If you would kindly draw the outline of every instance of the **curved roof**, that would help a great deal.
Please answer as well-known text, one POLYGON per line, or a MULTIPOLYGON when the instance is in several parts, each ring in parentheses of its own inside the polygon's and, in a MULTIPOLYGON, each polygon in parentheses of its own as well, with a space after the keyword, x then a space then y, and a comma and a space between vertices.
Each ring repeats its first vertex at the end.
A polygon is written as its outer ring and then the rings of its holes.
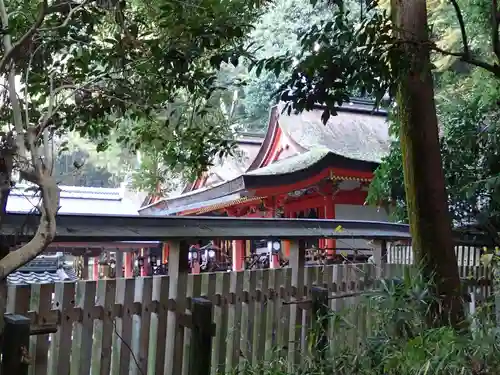
POLYGON ((295 145, 304 150, 309 150, 314 147, 323 147, 338 155, 351 159, 379 163, 384 156, 388 154, 390 146, 389 126, 385 115, 368 112, 356 111, 348 111, 349 106, 343 111, 339 110, 336 116, 331 116, 325 125, 321 118, 324 109, 303 112, 299 114, 292 114, 283 113, 284 103, 280 103, 277 108, 280 113, 278 120, 281 129, 295 145))
POLYGON ((190 207, 194 204, 198 206, 204 202, 234 194, 243 197, 248 195, 248 190, 260 187, 268 187, 278 184, 284 186, 319 173, 329 167, 358 171, 371 172, 375 170, 384 155, 388 154, 391 141, 386 112, 373 110, 373 103, 354 101, 339 108, 336 116, 331 116, 326 125, 322 121, 323 108, 298 113, 283 111, 286 103, 280 103, 271 110, 267 132, 258 152, 247 153, 246 162, 233 169, 225 162, 213 167, 212 179, 205 182, 203 187, 178 196, 163 200, 138 210, 142 214, 152 213, 159 215, 176 212, 182 207, 190 207), (277 160, 272 154, 276 152, 277 145, 283 147, 285 143, 291 145, 290 149, 277 160), (240 170, 246 164, 246 170, 240 170))
POLYGON ((217 158, 212 166, 200 177, 202 183, 197 185, 196 182, 186 184, 181 193, 187 193, 194 190, 196 186, 198 189, 213 186, 219 183, 230 180, 237 177, 246 171, 254 160, 260 149, 264 138, 263 134, 251 134, 243 133, 236 140, 237 147, 235 151, 232 155, 226 155, 222 158, 217 158))
POLYGON ((246 171, 255 158, 259 151, 263 140, 262 137, 256 138, 243 138, 237 139, 237 144, 238 146, 233 155, 228 155, 214 163, 214 166, 209 169, 208 173, 209 175, 205 184, 207 187, 216 183, 226 181, 237 177, 246 171))

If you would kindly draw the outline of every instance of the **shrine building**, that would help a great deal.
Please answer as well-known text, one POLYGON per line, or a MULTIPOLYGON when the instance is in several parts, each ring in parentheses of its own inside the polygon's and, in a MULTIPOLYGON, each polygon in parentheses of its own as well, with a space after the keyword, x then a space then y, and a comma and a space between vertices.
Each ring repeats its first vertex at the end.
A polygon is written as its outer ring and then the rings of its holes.
MULTIPOLYGON (((387 221, 388 215, 384 209, 365 205, 369 185, 382 158, 388 154, 391 142, 386 110, 373 110, 373 103, 365 100, 353 100, 338 108, 338 115, 330 117, 326 125, 322 122, 322 107, 296 115, 293 111, 289 116, 281 103, 271 109, 267 131, 264 136, 244 135, 237 140, 237 149, 234 155, 218 161, 194 182, 187 184, 179 196, 157 199, 139 210, 140 215, 261 217, 340 219, 387 221)), ((346 248, 367 248, 366 240, 339 240, 327 239, 318 241, 315 245, 326 250, 331 254, 346 248)), ((250 241, 232 241, 232 243, 220 245, 232 252, 234 270, 242 269, 243 256, 251 250, 250 241)), ((288 252, 286 240, 284 241, 284 253, 288 252)))

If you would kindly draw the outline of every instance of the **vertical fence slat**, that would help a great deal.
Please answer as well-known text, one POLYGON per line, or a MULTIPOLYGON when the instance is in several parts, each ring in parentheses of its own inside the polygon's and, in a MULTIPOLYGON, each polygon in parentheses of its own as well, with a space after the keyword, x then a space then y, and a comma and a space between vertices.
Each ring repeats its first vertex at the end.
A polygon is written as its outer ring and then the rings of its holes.
MULTIPOLYGON (((301 319, 300 330, 300 345, 303 355, 300 357, 302 365, 305 365, 307 360, 308 349, 307 341, 309 328, 311 325, 311 309, 303 310, 305 309, 299 309, 302 315, 301 319)), ((310 293, 313 283, 315 279, 315 270, 319 267, 305 267, 304 272, 304 285, 302 289, 302 298, 310 300, 310 293)))
MULTIPOLYGON (((295 296, 292 298, 292 302, 300 300, 303 295, 304 276, 305 256, 305 250, 303 244, 296 241, 291 241, 290 246, 291 286, 295 292, 295 296)), ((302 312, 297 303, 290 305, 290 325, 289 329, 290 333, 290 340, 288 348, 288 359, 289 371, 293 373, 294 367, 300 363, 301 353, 300 343, 301 335, 302 312)))
POLYGON ((248 361, 251 355, 251 347, 248 335, 250 327, 249 321, 250 313, 251 299, 251 295, 250 280, 251 272, 246 269, 243 273, 243 295, 241 311, 241 324, 240 328, 241 332, 240 341, 240 364, 243 365, 248 361))
MULTIPOLYGON (((212 300, 216 292, 216 284, 217 280, 216 277, 216 273, 208 273, 202 275, 202 296, 207 299, 212 300)), ((210 371, 215 374, 215 368, 214 364, 216 363, 216 357, 215 357, 217 342, 217 335, 219 326, 217 327, 215 335, 213 338, 213 341, 211 357, 211 363, 212 367, 210 371)), ((215 324, 217 324, 216 319, 214 314, 213 317, 215 324)), ((213 307, 214 312, 215 312, 215 308, 213 307)))
POLYGON ((312 330, 314 342, 313 341, 312 354, 315 356, 317 361, 322 362, 326 357, 326 353, 328 342, 328 289, 321 287, 314 286, 311 291, 312 303, 313 301, 312 308, 312 330))
POLYGON ((227 351, 226 368, 228 369, 236 370, 238 366, 240 357, 241 318, 241 314, 243 295, 243 282, 244 272, 232 272, 230 275, 230 293, 233 299, 228 307, 228 344, 227 351))
MULTIPOLYGON (((190 375, 189 371, 190 367, 190 357, 192 352, 191 347, 191 341, 193 333, 191 329, 187 328, 184 331, 184 346, 186 355, 184 355, 184 362, 182 366, 182 370, 184 375, 190 375)), ((188 284, 189 288, 189 295, 191 298, 199 298, 202 294, 201 292, 202 288, 202 278, 200 274, 195 275, 189 275, 190 279, 188 284)), ((209 352, 210 356, 212 355, 212 352, 209 352)), ((190 304, 190 308, 194 307, 190 304)), ((210 369, 206 370, 210 372, 210 369)))
MULTIPOLYGON (((94 321, 94 326, 91 371, 91 375, 104 374, 109 374, 111 367, 111 351, 112 337, 114 333, 114 323, 111 318, 111 314, 115 300, 116 280, 106 280, 102 279, 97 281, 97 292, 95 305, 101 308, 102 314, 98 319, 94 321)), ((126 344, 130 345, 130 341, 126 344)))
POLYGON ((212 367, 211 365, 212 339, 213 330, 212 329, 212 302, 203 298, 194 298, 192 301, 192 317, 193 325, 192 340, 189 357, 197 359, 190 361, 188 371, 189 375, 209 375, 212 367))
POLYGON ((277 280, 278 268, 273 270, 269 270, 268 291, 265 291, 269 294, 269 298, 267 299, 266 312, 266 329, 265 334, 264 357, 266 361, 270 361, 275 355, 276 344, 277 326, 275 316, 276 318, 276 307, 278 299, 277 300, 276 292, 279 288, 279 285, 277 285, 277 280))
POLYGON ((147 364, 149 349, 149 342, 151 319, 151 311, 152 297, 153 281, 152 277, 148 277, 143 279, 142 293, 142 303, 141 320, 140 334, 139 345, 139 362, 141 370, 140 373, 145 374, 147 373, 148 363, 147 364))
MULTIPOLYGON (((184 350, 183 363, 182 367, 183 375, 190 375, 190 367, 191 355, 192 351, 191 349, 192 329, 189 328, 185 328, 184 333, 184 350)), ((201 289, 202 279, 200 274, 189 274, 188 277, 188 289, 186 295, 191 299, 196 298, 201 296, 201 289)), ((190 306, 191 312, 193 305, 190 306)), ((211 351, 209 354, 211 355, 211 351)), ((210 369, 206 370, 209 371, 210 369)))
MULTIPOLYGON (((182 360, 182 375, 189 375, 188 371, 190 370, 190 355, 191 351, 190 349, 191 345, 191 341, 192 329, 185 326, 183 336, 184 334, 183 346, 184 344, 183 352, 184 354, 182 360)), ((194 281, 194 277, 200 274, 189 274, 187 277, 187 286, 185 294, 186 298, 192 301, 193 295, 194 281)), ((192 306, 188 306, 189 309, 192 306)), ((190 309, 190 310, 192 314, 192 310, 190 309)))
POLYGON ((225 366, 227 349, 228 329, 228 297, 230 286, 230 274, 226 272, 218 272, 216 278, 216 294, 221 297, 219 299, 220 305, 214 308, 215 312, 218 312, 218 318, 215 322, 217 329, 217 350, 215 354, 216 362, 211 364, 213 368, 215 368, 217 374, 221 374, 225 373, 225 366))
POLYGON ((121 325, 119 332, 121 345, 120 348, 119 375, 129 375, 130 366, 136 366, 132 358, 130 349, 124 343, 130 344, 132 337, 132 317, 134 297, 135 279, 119 279, 118 292, 117 296, 123 305, 123 312, 120 325, 121 325))
MULTIPOLYGON (((330 329, 333 340, 332 345, 330 345, 330 355, 333 355, 335 350, 339 346, 344 345, 345 339, 345 333, 343 330, 339 330, 340 324, 340 319, 336 318, 336 314, 340 313, 343 308, 343 299, 333 299, 331 302, 331 309, 334 314, 334 324, 332 324, 330 329)), ((337 265, 333 267, 332 289, 335 296, 344 292, 344 266, 337 265)))
POLYGON ((93 281, 79 281, 76 286, 76 294, 75 305, 83 310, 82 321, 75 323, 74 333, 72 345, 71 375, 87 375, 90 373, 90 369, 92 354, 93 332, 93 319, 91 314, 89 314, 94 305, 96 296, 96 283, 93 281))
POLYGON ((248 325, 246 330, 241 337, 244 337, 246 342, 248 355, 246 355, 246 360, 250 363, 254 364, 252 361, 255 349, 253 340, 254 336, 255 316, 255 309, 257 290, 257 279, 258 275, 255 270, 250 270, 252 271, 248 271, 249 275, 249 283, 248 296, 249 300, 248 307, 248 325))
POLYGON ((280 333, 278 337, 279 341, 278 344, 280 353, 280 357, 284 358, 288 358, 288 353, 290 342, 290 321, 291 317, 290 313, 291 309, 291 305, 285 304, 283 303, 291 301, 291 293, 292 289, 291 282, 292 282, 291 275, 291 268, 287 268, 282 271, 282 276, 280 286, 280 303, 281 307, 280 316, 280 333))
POLYGON ((169 286, 169 298, 177 300, 176 307, 177 311, 168 311, 167 316, 167 338, 165 354, 165 365, 163 375, 177 375, 181 373, 184 330, 178 323, 177 318, 178 313, 185 313, 185 292, 187 280, 188 264, 188 248, 187 243, 173 240, 170 244, 169 261, 169 275, 170 279, 169 286))
MULTIPOLYGON (((141 318, 142 320, 141 312, 135 306, 136 303, 141 303, 142 299, 142 295, 145 278, 135 278, 134 295, 134 311, 132 315, 132 338, 129 344, 133 361, 131 364, 129 375, 138 375, 142 369, 140 354, 140 346, 141 324, 141 318)), ((142 309, 142 303, 141 306, 142 309)))
POLYGON ((112 350, 112 339, 115 334, 115 322, 112 314, 116 296, 116 280, 110 279, 104 281, 104 298, 103 302, 104 312, 104 319, 102 325, 102 349, 101 353, 102 359, 100 366, 100 375, 109 375, 111 370, 112 350))
POLYGON ((61 315, 61 323, 58 328, 58 331, 52 335, 50 356, 49 361, 49 375, 68 374, 70 370, 71 348, 73 322, 67 317, 68 310, 74 308, 75 288, 75 283, 55 283, 55 295, 54 308, 60 311, 61 315))
MULTIPOLYGON (((43 335, 30 336, 30 343, 31 363, 29 370, 29 375, 47 375, 48 367, 49 341, 49 334, 43 335)), ((51 310, 52 304, 52 294, 54 291, 54 284, 37 284, 32 286, 31 303, 30 310, 42 315, 47 313, 51 310)))
POLYGON ((258 299, 255 304, 254 309, 254 316, 253 339, 252 363, 259 365, 264 358, 265 351, 266 333, 267 326, 266 325, 266 318, 267 316, 266 311, 268 289, 269 273, 275 271, 271 269, 263 270, 256 270, 257 276, 257 283, 258 299))
POLYGON ((24 315, 28 312, 30 307, 31 285, 19 285, 17 286, 9 286, 8 297, 8 301, 10 300, 10 296, 12 293, 12 304, 7 311, 8 312, 16 314, 24 315))
POLYGON ((159 296, 159 310, 156 318, 158 322, 157 325, 157 331, 152 333, 153 340, 155 340, 156 348, 155 353, 151 347, 151 349, 154 356, 155 365, 153 373, 148 371, 148 374, 161 374, 164 370, 166 338, 167 334, 167 307, 169 296, 169 276, 164 276, 157 278, 155 276, 153 284, 157 288, 159 292, 155 293, 159 296))

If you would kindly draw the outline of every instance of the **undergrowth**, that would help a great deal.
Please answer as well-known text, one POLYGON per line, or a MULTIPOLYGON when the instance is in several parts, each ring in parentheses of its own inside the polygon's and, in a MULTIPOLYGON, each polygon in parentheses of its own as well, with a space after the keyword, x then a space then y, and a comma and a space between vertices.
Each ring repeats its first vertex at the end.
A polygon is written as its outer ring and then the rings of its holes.
POLYGON ((269 360, 258 365, 245 365, 233 372, 245 375, 259 374, 264 375, 315 375, 326 374, 349 375, 454 375, 464 374, 481 375, 500 374, 500 332, 495 328, 492 304, 483 303, 473 315, 468 314, 467 321, 468 331, 459 333, 449 326, 430 328, 426 321, 426 313, 433 300, 429 285, 417 275, 406 274, 402 279, 381 281, 380 288, 364 297, 362 301, 353 308, 343 310, 337 313, 331 312, 326 318, 331 328, 327 344, 322 354, 315 349, 314 343, 318 334, 317 324, 308 332, 309 340, 308 350, 300 354, 302 365, 292 367, 286 358, 281 358, 278 354, 269 360))

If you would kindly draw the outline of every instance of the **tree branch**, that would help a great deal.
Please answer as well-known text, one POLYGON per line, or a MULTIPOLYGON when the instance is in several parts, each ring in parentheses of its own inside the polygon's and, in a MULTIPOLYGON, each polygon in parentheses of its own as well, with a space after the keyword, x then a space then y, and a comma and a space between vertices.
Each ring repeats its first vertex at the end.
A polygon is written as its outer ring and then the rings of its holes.
MULTIPOLYGON (((27 130, 27 142, 31 156, 31 161, 33 164, 33 168, 21 169, 21 177, 39 186, 41 197, 41 204, 38 208, 41 213, 40 223, 34 236, 28 243, 15 251, 12 251, 3 258, 0 262, 0 281, 5 279, 9 274, 21 266, 33 259, 47 248, 54 239, 56 234, 56 216, 59 209, 60 195, 60 190, 55 180, 50 174, 51 169, 42 161, 35 143, 35 129, 32 128, 27 130)), ((43 146, 48 147, 47 143, 43 146)))
POLYGON ((83 7, 87 2, 87 0, 85 0, 80 3, 81 4, 77 4, 73 2, 68 2, 69 11, 64 20, 60 25, 50 28, 41 28, 40 31, 50 31, 65 27, 69 22, 74 13, 83 8, 83 7), (76 5, 73 8, 72 5, 76 5))
MULTIPOLYGON (((466 32, 465 25, 462 13, 458 4, 457 0, 450 0, 455 11, 456 15, 459 25, 460 28, 463 47, 463 55, 467 57, 470 57, 470 51, 468 43, 468 40, 466 32)), ((492 0, 495 1, 497 0, 492 0)))
MULTIPOLYGON (((30 41, 32 36, 37 32, 44 20, 47 13, 47 6, 48 8, 47 0, 42 0, 41 6, 38 13, 37 17, 34 23, 28 31, 13 45, 11 43, 11 35, 7 32, 4 36, 4 41, 5 53, 3 57, 0 61, 0 73, 2 73, 11 60, 16 54, 26 43, 30 41)), ((7 11, 5 5, 4 0, 0 0, 0 13, 2 26, 4 30, 8 30, 8 18, 7 11)))
POLYGON ((22 157, 26 157, 26 149, 24 141, 24 125, 22 117, 22 113, 21 106, 17 94, 15 78, 15 72, 14 67, 11 67, 9 72, 8 79, 8 83, 9 97, 11 102, 12 108, 12 115, 14 124, 14 128, 16 133, 16 138, 17 154, 22 157))
POLYGON ((445 50, 432 43, 430 49, 436 52, 438 52, 444 55, 451 56, 459 57, 462 61, 475 66, 480 67, 490 72, 496 76, 496 77, 500 78, 500 66, 497 64, 491 64, 481 60, 473 58, 470 54, 468 56, 461 52, 454 52, 445 50))
MULTIPOLYGON (((470 53, 467 55, 463 52, 455 52, 446 50, 441 48, 437 46, 435 42, 429 41, 424 43, 430 50, 448 56, 452 56, 460 58, 460 60, 474 66, 482 68, 490 72, 496 76, 496 77, 500 78, 500 65, 496 64, 492 64, 482 60, 477 59, 471 56, 470 53)), ((402 44, 408 44, 413 45, 417 47, 422 45, 422 43, 414 40, 399 40, 391 42, 391 45, 396 47, 402 44)))
POLYGON ((55 219, 59 206, 59 201, 60 191, 54 179, 50 176, 47 178, 43 178, 39 183, 42 199, 42 206, 40 207, 41 215, 40 223, 34 237, 26 244, 19 249, 9 252, 0 262, 0 280, 4 280, 7 276, 21 266, 32 260, 46 249, 55 238, 56 230, 56 223, 55 219))

